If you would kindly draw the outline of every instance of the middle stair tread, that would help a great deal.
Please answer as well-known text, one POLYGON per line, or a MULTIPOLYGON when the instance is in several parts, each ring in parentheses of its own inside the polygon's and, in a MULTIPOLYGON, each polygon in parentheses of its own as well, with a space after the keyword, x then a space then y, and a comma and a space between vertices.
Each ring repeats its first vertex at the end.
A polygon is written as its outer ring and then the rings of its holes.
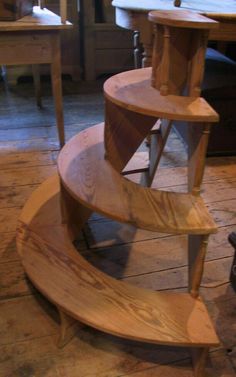
POLYGON ((58 164, 59 174, 66 189, 72 197, 93 211, 98 212, 108 217, 121 222, 130 223, 135 226, 147 230, 176 234, 208 234, 216 232, 217 228, 201 198, 187 193, 180 193, 170 192, 147 188, 139 185, 129 180, 116 171, 109 162, 104 157, 105 152, 103 143, 104 127, 102 123, 85 130, 73 137, 64 147, 59 155, 58 164))

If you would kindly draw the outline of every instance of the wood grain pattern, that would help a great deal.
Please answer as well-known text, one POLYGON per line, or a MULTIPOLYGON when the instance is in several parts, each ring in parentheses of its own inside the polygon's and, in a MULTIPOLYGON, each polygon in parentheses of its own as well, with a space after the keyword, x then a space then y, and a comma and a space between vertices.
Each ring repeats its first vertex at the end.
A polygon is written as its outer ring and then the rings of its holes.
POLYGON ((103 136, 103 123, 83 131, 68 142, 59 155, 58 164, 59 173, 63 183, 70 195, 87 207, 108 217, 118 221, 130 223, 138 227, 150 230, 178 234, 184 233, 199 234, 207 234, 216 232, 216 228, 213 221, 207 211, 201 198, 188 194, 181 194, 155 190, 140 186, 128 180, 119 174, 104 157, 103 136))
POLYGON ((200 299, 193 299, 189 294, 159 293, 144 290, 116 280, 102 273, 87 262, 73 247, 68 237, 66 228, 53 222, 52 219, 57 217, 59 202, 59 188, 57 177, 50 179, 36 191, 28 202, 21 217, 17 234, 18 249, 25 269, 30 278, 43 294, 73 317, 106 332, 127 338, 163 344, 197 346, 218 344, 218 340, 203 304, 200 299), (49 220, 47 214, 57 211, 49 220))
POLYGON ((120 107, 108 100, 105 100, 105 120, 104 139, 106 159, 108 160, 117 171, 121 172, 132 157, 149 132, 152 128, 156 121, 157 118, 146 115, 136 113, 120 107))
POLYGON ((144 68, 144 69, 129 71, 114 76, 107 80, 104 86, 104 93, 106 98, 112 102, 126 109, 142 114, 152 116, 158 118, 163 118, 171 120, 182 120, 200 122, 218 122, 218 115, 207 103, 203 98, 184 97, 172 95, 166 96, 161 96, 159 92, 151 86, 151 68, 144 68))
POLYGON ((184 91, 185 96, 199 97, 201 94, 201 86, 203 78, 205 62, 205 55, 207 47, 208 37, 208 29, 196 29, 192 28, 187 30, 185 28, 162 25, 155 23, 155 34, 152 58, 152 83, 153 87, 159 90, 162 95, 182 95, 184 91))

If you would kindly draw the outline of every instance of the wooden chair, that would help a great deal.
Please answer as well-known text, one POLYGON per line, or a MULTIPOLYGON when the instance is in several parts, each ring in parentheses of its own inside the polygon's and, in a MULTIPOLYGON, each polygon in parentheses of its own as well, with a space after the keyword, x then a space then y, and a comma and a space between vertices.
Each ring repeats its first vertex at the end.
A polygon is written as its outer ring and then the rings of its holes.
POLYGON ((57 15, 44 8, 44 1, 40 0, 39 5, 33 9, 33 13, 22 18, 16 21, 4 21, 0 22, 0 65, 17 65, 32 64, 38 106, 41 106, 41 93, 39 73, 39 64, 50 64, 51 68, 51 72, 52 86, 55 105, 56 120, 59 138, 60 146, 63 146, 65 141, 64 130, 64 123, 62 97, 61 70, 60 32, 60 30, 73 27, 70 23, 66 21, 66 0, 60 0, 60 16, 57 15))
POLYGON ((70 317, 111 334, 139 341, 190 348, 193 361, 195 377, 203 377, 208 348, 219 343, 206 308, 199 295, 199 290, 209 234, 217 232, 217 228, 200 196, 200 187, 203 175, 205 156, 211 122, 218 122, 218 115, 199 94, 199 84, 203 72, 204 56, 208 30, 217 26, 217 22, 191 12, 151 12, 150 19, 155 25, 159 44, 155 44, 156 53, 152 69, 148 68, 121 73, 108 79, 104 85, 105 103, 105 124, 98 124, 77 134, 67 143, 59 154, 58 165, 59 176, 51 177, 36 190, 26 204, 21 215, 17 235, 17 245, 26 273, 39 290, 57 306, 62 318, 60 345, 64 345, 70 336, 71 321, 70 317), (96 269, 75 249, 72 242, 93 211, 118 221, 128 223, 143 229, 171 234, 187 234, 189 239, 188 259, 189 263, 188 292, 156 292, 139 288, 113 278, 96 269), (188 169, 189 189, 184 193, 162 191, 141 186, 124 177, 121 172, 155 123, 158 117, 168 126, 169 122, 181 120, 191 122, 192 136, 190 147, 188 169), (186 97, 180 95, 182 88, 187 82, 188 90, 186 97), (181 52, 175 51, 177 39, 181 52))

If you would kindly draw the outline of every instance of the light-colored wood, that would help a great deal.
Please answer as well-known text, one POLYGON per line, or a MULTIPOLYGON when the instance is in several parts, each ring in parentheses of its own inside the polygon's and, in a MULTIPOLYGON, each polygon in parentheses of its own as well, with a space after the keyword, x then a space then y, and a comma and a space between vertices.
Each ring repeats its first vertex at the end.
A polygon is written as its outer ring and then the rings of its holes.
POLYGON ((188 175, 188 187, 191 192, 196 195, 200 194, 200 189, 203 177, 205 164, 205 160, 204 156, 206 155, 208 142, 210 132, 211 124, 203 124, 197 129, 193 125, 189 125, 188 136, 188 162, 189 166, 188 175))
POLYGON ((205 55, 207 46, 208 36, 208 30, 218 27, 218 23, 210 19, 189 11, 177 10, 175 11, 153 11, 149 13, 148 19, 155 24, 155 38, 153 51, 152 72, 152 85, 159 90, 162 95, 173 94, 181 95, 185 88, 186 95, 196 97, 200 96, 202 79, 204 70, 205 55))
MULTIPOLYGON (((203 19, 198 18, 199 14, 205 15, 219 21, 219 26, 216 30, 214 23, 209 22, 207 28, 210 29, 210 39, 217 40, 236 40, 236 8, 234 2, 230 0, 223 4, 215 1, 208 2, 192 0, 184 3, 185 10, 179 9, 174 11, 176 5, 169 1, 159 1, 147 0, 141 3, 133 0, 124 1, 122 0, 114 0, 112 3, 116 10, 116 23, 120 26, 140 32, 140 39, 142 42, 142 34, 149 44, 143 44, 144 52, 143 66, 151 65, 152 57, 154 66, 156 66, 160 57, 157 53, 157 46, 160 52, 163 44, 160 31, 161 26, 156 26, 159 31, 159 38, 156 38, 156 46, 154 46, 154 51, 153 58, 151 49, 153 30, 147 20, 148 11, 158 10, 155 13, 159 18, 159 22, 166 22, 166 15, 172 14, 175 18, 179 18, 189 10, 193 10, 196 14, 192 13, 192 18, 198 20, 196 24, 200 25, 203 19)), ((191 77, 188 77, 188 89, 189 95, 196 96, 200 96, 202 77, 203 79, 205 52, 208 34, 204 29, 197 38, 189 33, 189 41, 191 48, 195 49, 193 56, 189 55, 176 53, 176 38, 172 42, 173 46, 171 54, 171 58, 175 60, 176 64, 172 66, 173 71, 169 72, 168 66, 169 62, 164 59, 160 65, 160 72, 160 76, 160 83, 156 77, 156 71, 153 75, 153 85, 158 88, 161 86, 161 92, 166 95, 169 89, 171 93, 179 93, 183 90, 190 65, 192 72, 191 77), (167 84, 168 78, 174 78, 174 84, 169 80, 170 90, 167 84), (181 68, 185 66, 185 70, 181 68)), ((179 31, 181 38, 178 44, 178 48, 184 49, 182 44, 183 38, 188 38, 187 33, 182 33, 179 31)), ((165 44, 170 44, 171 42, 169 31, 165 29, 165 44)), ((163 57, 168 55, 166 48, 163 57)), ((189 135, 190 151, 191 149, 191 140, 189 135)), ((170 23, 173 25, 173 19, 170 23)), ((191 134, 191 127, 189 133, 191 134)))
MULTIPOLYGON (((40 295, 19 296, 16 289, 10 299, 1 300, 1 322, 0 351, 2 355, 0 366, 0 375, 33 374, 40 376, 55 377, 55 372, 62 376, 76 377, 90 375, 127 376, 144 377, 171 377, 193 377, 193 373, 188 350, 183 348, 167 347, 128 341, 107 335, 85 326, 62 351, 57 348, 56 343, 59 327, 59 320, 56 309, 52 312, 53 307, 40 295)), ((235 292, 224 282, 228 280, 230 265, 222 257, 232 258, 233 249, 227 240, 227 236, 236 229, 234 212, 235 208, 235 196, 236 156, 207 158, 202 190, 202 194, 214 217, 221 226, 218 233, 211 236, 208 249, 205 267, 205 277, 201 291, 211 310, 210 314, 225 348, 233 347, 234 352, 228 353, 222 348, 217 352, 214 348, 210 354, 210 376, 218 376, 236 377, 230 359, 235 362, 235 292)), ((188 268, 179 268, 186 264, 186 256, 187 244, 181 240, 186 236, 169 236, 158 233, 139 230, 128 225, 109 221, 97 215, 91 218, 89 246, 96 249, 83 251, 83 256, 98 268, 119 279, 128 278, 131 283, 148 288, 159 289, 177 288, 180 292, 187 288, 187 280, 184 284, 179 271, 185 276, 188 268)), ((33 113, 28 110, 35 100, 31 84, 20 84, 8 97, 1 91, 0 107, 3 118, 0 124, 1 140, 0 144, 1 186, 5 187, 1 192, 1 215, 8 210, 6 206, 15 208, 9 208, 8 222, 13 225, 18 215, 18 210, 30 195, 31 182, 39 182, 44 179, 46 170, 48 176, 58 148, 57 138, 49 130, 56 127, 44 127, 45 121, 38 112, 33 113), (19 201, 14 194, 18 192, 23 194, 19 201), (11 205, 9 200, 12 192, 11 205), (18 94, 24 92, 24 97, 18 94)), ((67 112, 67 131, 70 136, 90 122, 97 123, 103 116, 102 102, 98 83, 76 84, 66 80, 64 84, 67 93, 73 90, 73 96, 67 95, 64 99, 67 112)), ((159 175, 161 187, 178 190, 177 184, 184 184, 178 188, 184 190, 185 174, 185 153, 174 133, 169 137, 159 175)), ((1 234, 0 253, 3 257, 0 276, 4 273, 5 279, 0 279, 2 285, 16 282, 17 276, 13 261, 15 261, 14 238, 15 230, 12 226, 12 232, 1 234), (4 264, 12 255, 13 259, 11 263, 4 264)), ((54 115, 52 107, 47 105, 46 123, 50 125, 54 123, 54 115)), ((6 220, 1 216, 1 227, 7 227, 6 220)), ((50 84, 44 81, 44 88, 50 93, 50 84)), ((139 158, 136 168, 143 165, 139 158)))
MULTIPOLYGON (((132 156, 144 137, 151 128, 155 121, 150 116, 170 119, 184 119, 199 121, 207 122, 207 118, 214 122, 218 120, 218 116, 202 98, 194 98, 199 91, 195 84, 201 82, 199 75, 195 75, 194 85, 188 89, 193 93, 194 97, 182 97, 174 95, 162 96, 160 92, 151 86, 150 68, 127 72, 114 76, 108 80, 104 85, 104 91, 106 99, 105 124, 105 141, 106 157, 116 169, 121 171, 132 156)), ((204 158, 209 134, 206 130, 199 134, 198 128, 203 126, 196 124, 192 128, 194 145, 189 148, 189 160, 191 161, 189 171, 189 181, 196 179, 192 186, 197 191, 196 185, 200 183, 203 174, 204 158), (198 138, 194 138, 195 131, 199 135, 198 138), (198 151, 194 150, 198 145, 198 151)), ((150 167, 144 176, 144 184, 151 185, 155 175, 171 126, 169 123, 164 138, 160 133, 152 137, 152 142, 150 150, 150 167), (157 154, 157 143, 159 143, 159 151, 157 154)), ((179 89, 179 82, 174 91, 179 93, 183 88, 187 78, 187 69, 179 89)), ((199 74, 202 75, 201 65, 199 63, 199 74)), ((178 71, 182 65, 181 63, 176 65, 178 71)), ((189 66, 189 61, 186 61, 186 67, 189 66)), ((163 120, 162 132, 164 126, 165 120, 163 120)), ((182 76, 177 72, 176 77, 182 76)), ((166 69, 166 63, 162 66, 166 69)), ((207 131, 209 126, 205 126, 207 131)))
POLYGON ((214 223, 208 213, 200 197, 196 197, 190 194, 181 194, 156 190, 143 187, 132 182, 120 175, 104 157, 103 136, 103 124, 99 124, 84 131, 77 135, 68 142, 59 155, 58 164, 59 173, 63 183, 68 192, 77 200, 86 207, 118 221, 130 223, 134 225, 148 230, 161 231, 165 233, 178 233, 205 234, 214 233, 216 230, 214 223))
MULTIPOLYGON (((60 17, 45 9, 40 9, 40 7, 34 7, 33 13, 14 22, 0 22, 0 52, 1 50, 0 64, 5 65, 29 64, 36 65, 48 63, 51 67, 52 83, 55 102, 56 116, 58 131, 60 146, 64 145, 65 140, 64 133, 64 124, 62 99, 61 76, 60 34, 60 30, 70 28, 73 26, 68 22, 65 24, 62 23, 60 17)), ((36 85, 37 104, 41 106, 39 79, 39 74, 35 68, 33 72, 36 85)))
POLYGON ((189 294, 161 293, 144 290, 116 280, 104 274, 88 263, 74 248, 63 224, 57 225, 58 221, 57 217, 59 209, 59 185, 57 176, 47 181, 31 196, 22 213, 17 234, 17 245, 25 270, 38 289, 52 301, 74 318, 99 329, 122 337, 163 344, 177 344, 183 346, 187 345, 191 347, 217 345, 218 340, 201 299, 193 299, 189 294))
POLYGON ((67 19, 67 0, 60 0, 60 9, 61 23, 64 24, 66 23, 67 19))
MULTIPOLYGON (((196 350, 197 356, 194 360, 194 372, 196 377, 203 375, 205 357, 209 347, 217 343, 217 337, 211 324, 206 310, 199 296, 199 289, 202 278, 208 235, 216 231, 216 227, 205 206, 198 192, 203 176, 204 157, 208 133, 198 133, 190 166, 193 185, 187 193, 168 192, 143 187, 123 177, 121 172, 153 125, 155 118, 164 118, 163 125, 168 136, 171 120, 179 120, 200 122, 200 130, 209 130, 208 123, 217 121, 218 117, 208 104, 198 97, 203 69, 203 54, 207 38, 204 19, 204 32, 192 29, 193 44, 191 48, 188 39, 183 39, 183 32, 180 37, 184 47, 182 72, 180 76, 182 83, 176 85, 176 91, 172 91, 170 84, 171 72, 177 73, 177 58, 170 59, 174 44, 170 42, 171 33, 176 37, 176 25, 179 21, 175 19, 173 30, 164 24, 163 41, 159 50, 156 42, 157 55, 161 50, 162 57, 154 59, 154 70, 161 65, 160 74, 164 79, 150 96, 150 78, 143 73, 151 74, 149 69, 136 70, 135 74, 129 72, 114 77, 105 84, 106 108, 105 131, 102 123, 81 132, 70 140, 60 153, 58 160, 59 185, 57 176, 48 180, 35 191, 23 209, 17 233, 17 245, 25 271, 36 287, 63 312, 76 319, 105 332, 130 339, 166 345, 190 346, 196 350), (189 293, 169 293, 148 291, 116 280, 97 269, 76 252, 72 242, 76 236, 75 225, 80 230, 90 213, 95 211, 112 219, 127 223, 147 230, 165 233, 189 235, 189 293), (189 85, 187 97, 179 96, 187 83, 189 85), (194 54, 189 63, 188 54, 194 54), (154 93, 158 94, 152 103, 154 93), (196 323, 200 324, 202 328, 197 328, 196 323), (202 305, 196 308, 195 303, 202 305), (195 62, 199 61, 199 69, 195 62), (123 146, 126 153, 122 154, 123 146)), ((187 25, 194 24, 200 17, 190 15, 187 25)), ((152 168, 158 164, 159 155, 156 161, 152 159, 152 168)), ((66 327, 62 326, 62 338, 66 327)), ((159 149, 163 150, 163 139, 159 149)), ((181 18, 179 27, 184 22, 181 18)), ((165 22, 166 14, 161 21, 165 22)))
POLYGON ((172 120, 182 120, 198 122, 218 122, 218 115, 207 103, 203 98, 186 97, 173 95, 161 96, 158 90, 154 89, 151 85, 151 68, 144 68, 144 69, 129 71, 114 76, 107 80, 104 85, 104 93, 106 98, 117 105, 131 111, 150 116, 172 120))

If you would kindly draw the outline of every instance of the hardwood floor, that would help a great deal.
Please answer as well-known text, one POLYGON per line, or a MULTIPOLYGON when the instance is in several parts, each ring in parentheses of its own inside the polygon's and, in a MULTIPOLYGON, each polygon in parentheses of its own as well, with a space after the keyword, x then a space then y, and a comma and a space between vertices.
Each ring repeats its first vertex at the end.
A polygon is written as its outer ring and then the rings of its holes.
MULTIPOLYGON (((54 307, 35 290, 25 275, 15 248, 15 231, 18 217, 24 203, 32 191, 46 178, 56 171, 56 161, 58 153, 58 144, 52 97, 49 84, 44 81, 43 90, 45 95, 43 99, 44 109, 39 111, 36 107, 32 83, 24 83, 8 89, 0 82, 0 167, 1 171, 0 186, 0 288, 0 377, 7 377, 157 377, 188 377, 193 376, 188 350, 163 347, 124 340, 97 331, 86 326, 82 326, 77 335, 64 349, 58 349, 56 345, 59 325, 59 317, 54 307)), ((92 263, 107 273, 136 285, 153 289, 184 291, 187 286, 186 236, 174 236, 140 230, 104 218, 94 213, 77 242, 85 257, 92 263)), ((210 240, 201 292, 208 307, 222 344, 219 348, 211 350, 208 366, 208 376, 234 377, 236 372, 236 295, 229 283, 229 274, 234 250, 227 240, 228 234, 236 228, 236 157, 208 158, 203 187, 203 196, 219 228, 219 232, 215 235, 211 236, 210 240)), ((102 82, 86 84, 82 83, 77 84, 64 80, 65 131, 67 140, 74 134, 87 127, 103 120, 102 82)), ((175 133, 172 133, 168 142, 160 170, 155 179, 154 186, 172 190, 182 191, 186 188, 185 169, 185 152, 182 144, 175 133)), ((139 156, 140 160, 145 160, 144 147, 139 156)), ((139 180, 137 173, 132 179, 139 180)))

